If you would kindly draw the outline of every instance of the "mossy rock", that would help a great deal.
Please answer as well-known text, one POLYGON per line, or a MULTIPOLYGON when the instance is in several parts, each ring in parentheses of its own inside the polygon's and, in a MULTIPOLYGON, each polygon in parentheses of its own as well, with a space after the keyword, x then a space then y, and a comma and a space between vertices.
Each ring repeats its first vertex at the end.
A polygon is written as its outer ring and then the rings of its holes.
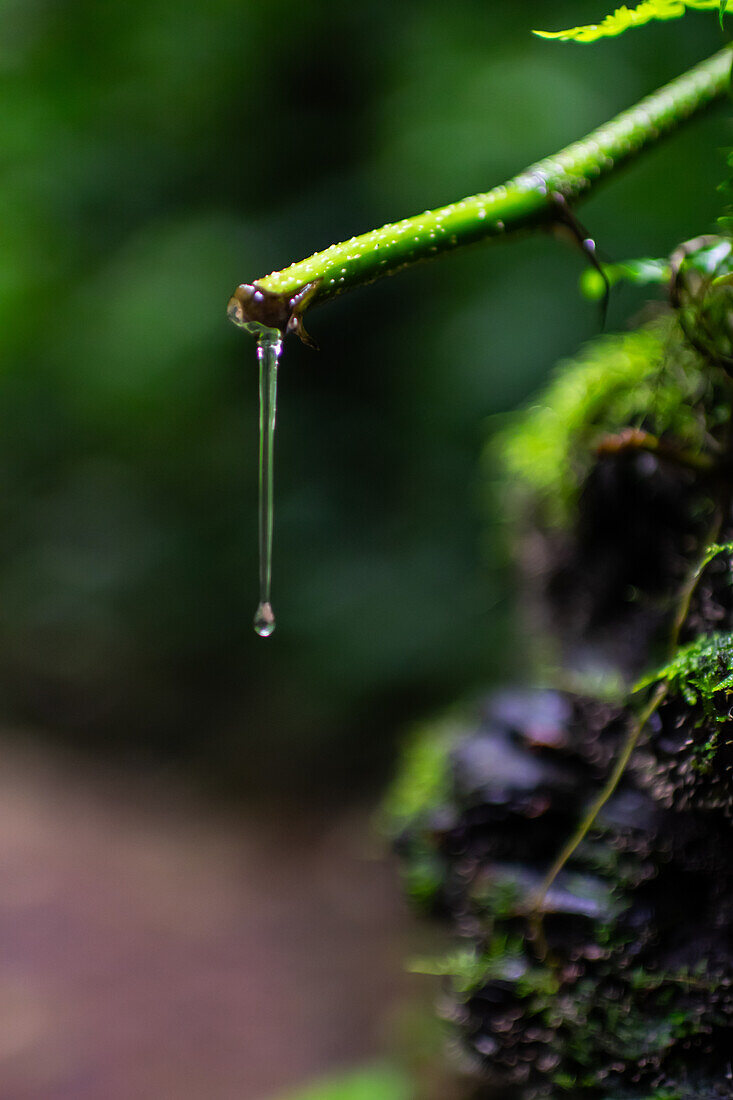
POLYGON ((485 703, 475 721, 429 729, 412 744, 391 802, 390 826, 413 900, 446 920, 459 943, 442 958, 421 961, 416 968, 442 976, 449 989, 447 1015, 474 1085, 470 1100, 586 1098, 605 1100, 733 1100, 733 865, 730 860, 733 787, 733 547, 711 550, 690 603, 674 659, 661 665, 685 583, 704 557, 714 520, 722 541, 733 538, 733 519, 721 505, 726 467, 719 461, 731 408, 729 379, 685 338, 674 315, 665 314, 630 334, 602 337, 559 369, 543 395, 488 444, 495 479, 492 508, 499 506, 512 522, 532 634, 554 639, 561 678, 577 692, 520 692, 485 703), (618 784, 546 889, 546 876, 606 782, 629 727, 628 691, 655 659, 660 665, 644 686, 666 680, 667 692, 618 784), (592 682, 621 685, 621 695, 586 698, 592 682))
POLYGON ((574 672, 598 669, 631 685, 656 646, 662 651, 679 586, 704 545, 714 511, 712 481, 701 467, 715 460, 729 411, 729 384, 721 369, 709 365, 687 342, 674 316, 665 314, 634 332, 604 336, 588 344, 576 359, 560 365, 546 389, 486 445, 487 475, 491 483, 490 510, 508 517, 513 556, 520 566, 520 597, 541 657, 574 672))
MULTIPOLYGON (((464 1063, 474 1075, 473 1097, 490 1100, 501 1089, 525 1100, 541 1097, 650 1097, 661 1090, 691 1100, 725 1096, 725 1072, 733 1035, 733 959, 727 933, 733 918, 733 868, 728 865, 729 823, 667 810, 627 775, 544 898, 542 911, 549 956, 541 960, 528 937, 527 915, 546 870, 600 784, 620 740, 616 710, 560 692, 507 692, 484 704, 477 722, 442 728, 437 756, 435 727, 425 735, 429 753, 412 743, 407 761, 432 759, 432 797, 397 801, 411 810, 393 817, 398 848, 407 867, 407 884, 419 881, 427 863, 434 871, 432 907, 461 934, 460 945, 441 958, 415 961, 413 969, 442 976, 452 995, 442 1013, 453 1021, 464 1063), (694 1067, 705 1067, 700 1081, 692 1082, 694 1067)), ((422 905, 426 895, 413 889, 413 899, 422 905)))

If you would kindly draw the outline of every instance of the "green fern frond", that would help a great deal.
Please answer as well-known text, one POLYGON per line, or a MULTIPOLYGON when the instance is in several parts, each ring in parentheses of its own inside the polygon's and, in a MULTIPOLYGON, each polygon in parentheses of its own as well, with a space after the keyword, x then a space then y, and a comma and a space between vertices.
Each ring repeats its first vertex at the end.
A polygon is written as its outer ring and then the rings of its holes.
POLYGON ((729 0, 644 0, 632 9, 624 5, 605 17, 601 23, 581 26, 558 32, 534 31, 533 33, 544 38, 589 43, 605 37, 617 36, 631 28, 644 25, 654 20, 668 20, 678 18, 686 14, 687 9, 704 10, 717 10, 722 23, 729 0))

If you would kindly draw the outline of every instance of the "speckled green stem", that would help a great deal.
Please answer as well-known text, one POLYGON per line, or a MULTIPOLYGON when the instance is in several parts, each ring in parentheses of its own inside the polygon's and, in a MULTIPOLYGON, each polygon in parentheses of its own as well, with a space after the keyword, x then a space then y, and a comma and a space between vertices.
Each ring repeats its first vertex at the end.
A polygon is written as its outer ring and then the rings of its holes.
POLYGON ((509 182, 491 190, 403 220, 336 244, 288 267, 256 280, 255 286, 287 299, 306 285, 319 281, 309 296, 308 305, 324 300, 418 262, 480 240, 538 227, 557 218, 557 193, 571 203, 583 198, 599 182, 727 91, 731 66, 731 51, 726 48, 682 75, 568 148, 535 164, 509 182))

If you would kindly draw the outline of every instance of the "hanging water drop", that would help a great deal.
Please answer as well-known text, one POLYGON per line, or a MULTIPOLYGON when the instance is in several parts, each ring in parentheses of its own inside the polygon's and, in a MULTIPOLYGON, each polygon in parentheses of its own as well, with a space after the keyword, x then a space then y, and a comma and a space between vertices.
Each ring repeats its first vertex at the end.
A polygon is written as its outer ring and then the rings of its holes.
POLYGON ((259 602, 254 618, 254 629, 260 636, 267 637, 273 633, 276 624, 270 597, 272 561, 273 521, 273 475, 277 372, 285 332, 296 334, 307 346, 316 347, 302 324, 303 311, 316 294, 321 283, 320 279, 302 285, 293 293, 281 294, 265 289, 257 284, 240 284, 227 305, 228 318, 240 328, 256 337, 259 366, 260 422, 259 467, 259 602))
POLYGON ((274 615, 270 602, 259 604, 254 617, 254 628, 257 634, 262 637, 268 637, 275 629, 275 622, 274 615))
POLYGON ((274 452, 274 438, 275 432, 277 372, 282 346, 282 332, 258 326, 257 341, 257 353, 259 364, 260 427, 259 448, 259 603, 254 618, 254 629, 262 637, 269 637, 275 629, 275 619, 271 604, 271 590, 273 518, 274 452))

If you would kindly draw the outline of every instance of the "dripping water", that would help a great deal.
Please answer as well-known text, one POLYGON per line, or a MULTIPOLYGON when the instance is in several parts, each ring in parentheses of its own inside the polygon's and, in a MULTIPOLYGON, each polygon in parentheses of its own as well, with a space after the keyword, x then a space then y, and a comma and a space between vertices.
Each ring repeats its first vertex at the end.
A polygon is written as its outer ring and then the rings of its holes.
POLYGON ((269 637, 273 632, 276 625, 271 603, 272 546, 273 538, 274 437, 275 433, 277 372, 282 346, 282 332, 257 325, 252 327, 257 334, 257 355, 259 363, 259 396, 260 400, 259 441, 259 602, 254 618, 254 629, 261 637, 269 637))

